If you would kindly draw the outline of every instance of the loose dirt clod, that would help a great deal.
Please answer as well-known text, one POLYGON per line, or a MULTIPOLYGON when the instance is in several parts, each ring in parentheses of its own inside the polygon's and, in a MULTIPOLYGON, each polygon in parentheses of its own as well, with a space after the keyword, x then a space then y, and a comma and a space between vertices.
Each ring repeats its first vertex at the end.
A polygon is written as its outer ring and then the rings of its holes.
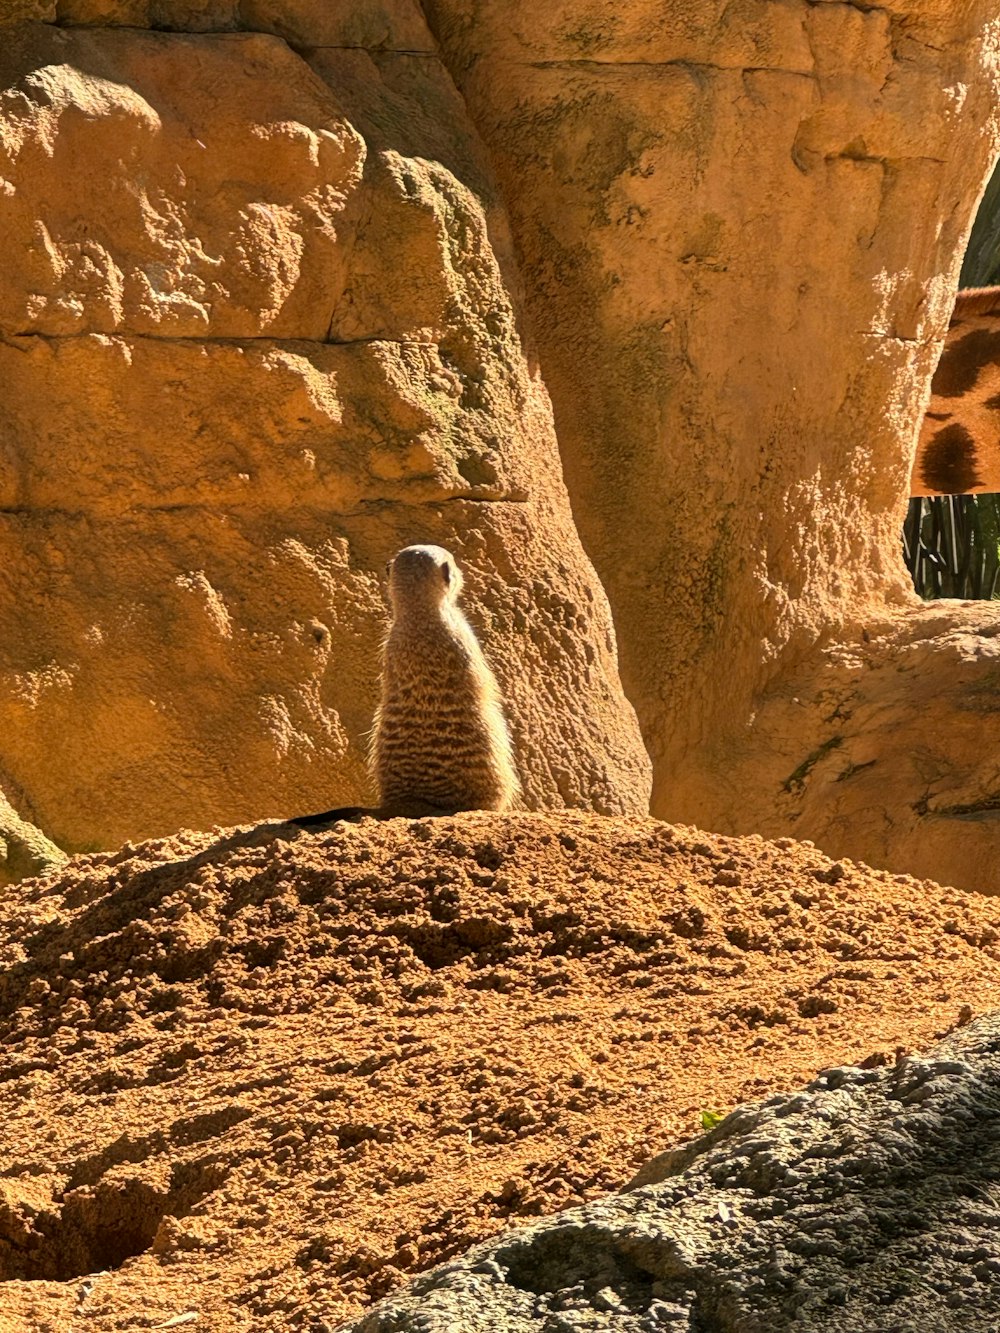
POLYGON ((796 1087, 826 1065, 885 1063, 995 1005, 1000 972, 1000 902, 826 858, 807 844, 717 837, 648 820, 473 814, 432 821, 362 822, 311 835, 283 826, 184 835, 76 860, 47 878, 5 889, 0 907, 0 1110, 6 1130, 0 1156, 0 1329, 43 1333, 74 1328, 85 1276, 87 1330, 151 1329, 192 1313, 191 1328, 324 1331, 419 1271, 518 1219, 552 1211, 620 1186, 648 1156, 700 1131, 701 1111, 725 1112, 741 1100, 796 1087))

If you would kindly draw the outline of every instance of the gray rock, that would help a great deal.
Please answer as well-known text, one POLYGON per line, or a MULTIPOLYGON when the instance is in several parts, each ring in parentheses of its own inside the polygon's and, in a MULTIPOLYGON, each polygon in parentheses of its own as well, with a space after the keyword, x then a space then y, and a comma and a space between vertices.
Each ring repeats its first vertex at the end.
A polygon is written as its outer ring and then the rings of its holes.
POLYGON ((561 1214, 479 1246, 462 1259, 426 1272, 351 1326, 352 1333, 735 1333, 993 1333, 1000 1331, 1000 1014, 968 1026, 926 1056, 881 1069, 839 1068, 824 1071, 802 1092, 740 1107, 709 1134, 648 1164, 623 1193, 561 1214))

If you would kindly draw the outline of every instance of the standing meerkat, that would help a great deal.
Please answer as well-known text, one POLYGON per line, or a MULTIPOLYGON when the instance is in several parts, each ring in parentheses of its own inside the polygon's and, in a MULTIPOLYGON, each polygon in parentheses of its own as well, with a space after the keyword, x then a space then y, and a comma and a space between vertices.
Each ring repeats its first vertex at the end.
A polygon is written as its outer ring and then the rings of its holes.
POLYGON ((451 813, 464 810, 508 810, 520 791, 497 682, 458 603, 463 578, 453 555, 437 545, 414 545, 401 549, 388 566, 392 621, 383 648, 380 701, 376 711, 369 760, 381 803, 374 811, 352 806, 286 821, 303 827, 366 813, 377 815, 451 813))
POLYGON ((453 555, 436 545, 416 545, 403 548, 389 564, 389 591, 394 615, 383 651, 380 703, 376 712, 370 762, 383 807, 403 807, 416 801, 446 811, 509 809, 519 790, 498 684, 458 603, 463 578, 453 555))

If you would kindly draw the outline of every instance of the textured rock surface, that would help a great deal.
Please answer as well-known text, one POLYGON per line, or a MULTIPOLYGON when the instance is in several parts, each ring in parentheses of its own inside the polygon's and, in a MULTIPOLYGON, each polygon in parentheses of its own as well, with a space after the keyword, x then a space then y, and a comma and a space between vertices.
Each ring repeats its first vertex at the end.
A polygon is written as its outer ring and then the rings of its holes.
POLYGON ((995 1006, 1000 980, 1000 901, 829 859, 801 843, 725 838, 654 822, 562 813, 346 824, 312 836, 286 825, 199 833, 74 859, 59 872, 0 893, 0 1328, 5 1333, 131 1333, 182 1319, 216 1333, 324 1333, 416 1273, 460 1253, 514 1221, 561 1210, 622 1186, 651 1155, 697 1132, 699 1113, 798 1088, 823 1067, 861 1061, 876 1067, 995 1006))
POLYGON ((831 856, 850 856, 863 844, 874 863, 901 872, 930 877, 946 866, 949 884, 994 893, 1000 885, 1000 769, 992 741, 1000 706, 1000 625, 994 603, 941 601, 900 615, 894 623, 859 633, 854 642, 828 645, 764 695, 738 742, 723 737, 707 741, 701 800, 719 810, 723 826, 759 828, 771 837, 790 827, 816 839, 831 856))
MULTIPOLYGON (((6 30, 0 62, 0 212, 9 262, 0 278, 0 728, 0 783, 21 812, 66 846, 107 845, 173 827, 356 802, 368 796, 363 766, 384 616, 379 580, 386 558, 411 541, 439 541, 465 565, 468 607, 506 692, 527 803, 645 811, 649 765, 619 683, 608 606, 571 523, 545 392, 529 367, 517 327, 507 229, 482 151, 442 65, 427 56, 319 48, 354 41, 426 47, 418 9, 289 4, 268 7, 276 31, 316 42, 310 65, 278 35, 24 25, 6 30)), ((234 5, 63 4, 64 22, 159 23, 169 8, 174 26, 233 27, 234 5)), ((255 23, 266 6, 243 5, 243 19, 255 23)))
POLYGON ((54 17, 66 25, 125 26, 189 32, 252 30, 276 34, 294 44, 307 47, 358 47, 433 54, 435 47, 418 4, 410 0, 15 0, 29 6, 28 17, 54 17), (38 12, 31 15, 32 4, 38 12))
POLYGON ((880 6, 794 0, 669 5, 448 0, 415 0, 18 0, 2 18, 57 20, 62 28, 13 27, 2 62, 3 221, 19 258, 0 278, 2 417, 0 629, 11 652, 0 664, 1 784, 22 813, 72 845, 273 810, 363 799, 362 734, 369 722, 381 604, 373 572, 404 541, 438 540, 470 561, 473 612, 510 697, 529 803, 642 808, 646 765, 619 689, 605 604, 578 546, 560 481, 543 375, 553 398, 576 521, 610 595, 625 643, 624 674, 656 765, 655 813, 731 830, 808 835, 832 850, 962 883, 997 887, 994 828, 1000 775, 967 739, 995 705, 989 625, 978 616, 914 610, 899 556, 899 524, 929 377, 942 343, 967 224, 998 145, 998 33, 989 1, 899 0, 880 6), (521 277, 542 371, 521 342, 521 277), (917 658, 922 709, 908 705, 904 662, 917 658), (854 701, 853 719, 825 707, 831 692, 854 701))
MULTIPOLYGON (((756 798, 771 754, 753 746, 752 722, 768 689, 795 696, 800 675, 822 675, 825 644, 910 635, 909 622, 893 625, 894 607, 912 600, 898 548, 916 433, 951 308, 964 241, 998 147, 999 37, 993 0, 897 0, 879 5, 788 0, 724 5, 711 0, 623 6, 610 0, 537 6, 525 0, 428 0, 427 15, 495 162, 511 215, 577 521, 616 613, 624 679, 654 758, 654 814, 732 830, 789 831, 827 843, 847 840, 854 856, 906 865, 910 784, 883 765, 876 805, 885 836, 869 838, 863 804, 833 816, 821 805, 790 826, 779 786, 756 798), (746 819, 731 810, 729 783, 751 794, 746 819)), ((898 713, 886 707, 886 725, 905 726, 911 753, 933 746, 954 711, 898 713)), ((939 845, 933 873, 946 880, 961 871, 961 832, 939 845)), ((801 761, 795 727, 768 735, 788 773, 801 761)), ((955 661, 933 647, 933 621, 926 630, 929 664, 944 691, 955 661)))
POLYGON ((705 1333, 779 1333, 786 1329, 849 1333, 860 1330, 992 1333, 1000 1300, 997 1187, 1000 1182, 1000 1018, 980 1022, 923 1058, 905 1057, 890 1069, 833 1068, 824 1072, 802 1092, 739 1108, 704 1139, 651 1162, 624 1193, 500 1238, 425 1276, 352 1326, 354 1333, 426 1333, 548 1330, 656 1333, 664 1329, 705 1333))

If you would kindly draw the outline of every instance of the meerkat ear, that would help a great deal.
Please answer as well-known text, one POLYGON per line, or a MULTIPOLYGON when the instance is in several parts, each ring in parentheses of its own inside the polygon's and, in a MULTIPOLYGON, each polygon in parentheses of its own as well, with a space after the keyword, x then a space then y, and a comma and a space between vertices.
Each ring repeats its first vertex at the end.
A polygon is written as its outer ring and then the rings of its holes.
POLYGON ((450 586, 451 578, 451 565, 446 561, 442 566, 442 577, 445 584, 450 586))
POLYGON ((390 576, 391 572, 392 561, 390 560, 385 563, 385 570, 386 576, 390 576))

